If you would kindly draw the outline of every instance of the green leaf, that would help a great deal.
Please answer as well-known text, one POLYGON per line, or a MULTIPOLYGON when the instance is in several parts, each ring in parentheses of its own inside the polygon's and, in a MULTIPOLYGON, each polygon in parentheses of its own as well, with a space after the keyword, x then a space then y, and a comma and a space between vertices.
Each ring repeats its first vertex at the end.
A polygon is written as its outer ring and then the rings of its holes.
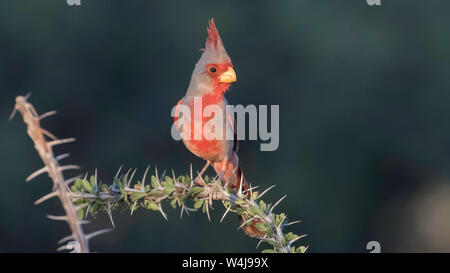
POLYGON ((260 200, 259 205, 262 210, 262 211, 266 211, 267 209, 267 204, 262 200, 260 200))
POLYGON ((166 185, 166 187, 164 189, 164 193, 165 195, 169 195, 173 192, 175 191, 175 187, 172 185, 166 185))
POLYGON ((257 214, 261 216, 265 215, 264 214, 264 213, 260 207, 253 207, 253 208, 255 212, 255 214, 257 214))
POLYGON ((258 192, 254 191, 256 192, 253 192, 252 197, 252 199, 255 199, 253 200, 257 199, 258 196, 258 192))
POLYGON ((83 209, 79 209, 77 212, 78 217, 80 220, 84 218, 85 214, 84 213, 85 210, 83 209))
POLYGON ((200 208, 203 204, 204 200, 200 200, 194 203, 194 208, 196 209, 200 208))
POLYGON ((306 251, 306 247, 305 246, 301 246, 297 248, 296 252, 299 253, 305 253, 306 251))
POLYGON ((247 208, 247 214, 248 212, 249 216, 253 217, 255 215, 255 211, 254 207, 250 206, 247 208))
POLYGON ((109 191, 109 187, 105 184, 102 184, 101 186, 101 190, 106 193, 110 192, 109 191))
POLYGON ((265 232, 267 228, 266 227, 263 223, 259 222, 257 223, 256 224, 256 228, 260 231, 265 232))
POLYGON ((189 192, 192 195, 196 195, 202 192, 203 192, 204 188, 202 187, 194 187, 190 189, 189 192))
POLYGON ((272 228, 268 227, 267 226, 266 232, 268 237, 272 237, 273 233, 273 232, 272 228))
POLYGON ((96 184, 96 180, 94 175, 93 174, 90 178, 90 183, 93 189, 94 187, 95 189, 96 184))
POLYGON ((159 207, 155 204, 154 203, 147 200, 145 200, 144 202, 144 206, 145 205, 147 209, 155 210, 155 211, 159 209, 159 207))
POLYGON ((146 193, 144 192, 132 192, 131 195, 131 199, 133 202, 138 200, 146 196, 146 193))
POLYGON ((88 192, 92 192, 93 190, 92 186, 91 185, 88 181, 83 179, 82 181, 81 179, 82 185, 82 187, 88 192))
POLYGON ((158 183, 157 179, 153 174, 151 177, 151 184, 152 188, 157 189, 158 187, 158 183))
POLYGON ((294 240, 295 239, 299 237, 299 236, 291 232, 290 232, 285 235, 285 236, 288 241, 294 240))
POLYGON ((183 181, 182 179, 183 184, 186 184, 184 185, 189 186, 191 184, 191 180, 189 175, 185 175, 183 181))
POLYGON ((115 183, 117 188, 121 190, 124 188, 123 184, 119 179, 115 178, 114 179, 114 183, 115 183))
POLYGON ((243 213, 243 209, 239 207, 237 207, 236 210, 236 214, 240 215, 240 217, 243 213))
POLYGON ((76 190, 74 191, 81 191, 82 187, 82 182, 80 181, 83 181, 79 178, 77 178, 74 183, 73 186, 74 186, 76 190))
POLYGON ((177 199, 172 199, 174 200, 171 200, 170 204, 172 207, 172 208, 176 209, 177 203, 177 199))
POLYGON ((173 178, 171 178, 168 176, 166 176, 165 179, 166 185, 174 185, 174 183, 172 179, 173 178))
POLYGON ((264 253, 278 253, 273 249, 265 249, 261 252, 264 253))

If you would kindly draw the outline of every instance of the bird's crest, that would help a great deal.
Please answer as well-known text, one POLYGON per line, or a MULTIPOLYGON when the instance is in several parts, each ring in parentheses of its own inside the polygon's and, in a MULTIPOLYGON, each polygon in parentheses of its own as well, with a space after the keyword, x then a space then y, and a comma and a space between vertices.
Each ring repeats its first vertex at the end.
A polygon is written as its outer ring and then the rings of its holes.
POLYGON ((206 49, 208 49, 212 48, 213 45, 215 50, 219 49, 217 47, 222 45, 222 41, 220 37, 219 33, 215 25, 214 20, 213 18, 209 20, 209 25, 207 28, 208 33, 208 37, 206 41, 206 49))

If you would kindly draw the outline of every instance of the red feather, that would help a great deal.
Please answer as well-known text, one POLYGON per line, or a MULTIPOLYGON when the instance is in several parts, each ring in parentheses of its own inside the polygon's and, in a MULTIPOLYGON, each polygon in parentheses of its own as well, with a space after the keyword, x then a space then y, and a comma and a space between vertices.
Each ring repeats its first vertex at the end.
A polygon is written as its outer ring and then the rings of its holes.
POLYGON ((209 26, 207 28, 208 33, 208 37, 206 43, 206 47, 209 48, 213 45, 215 49, 217 49, 219 44, 222 44, 220 36, 214 22, 214 21, 213 17, 209 22, 209 26))

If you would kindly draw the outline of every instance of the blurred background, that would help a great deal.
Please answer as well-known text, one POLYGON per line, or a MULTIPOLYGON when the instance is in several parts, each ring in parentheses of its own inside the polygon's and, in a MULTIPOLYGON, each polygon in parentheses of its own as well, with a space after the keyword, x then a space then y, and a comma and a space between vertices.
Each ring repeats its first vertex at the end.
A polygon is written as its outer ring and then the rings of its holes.
MULTIPOLYGON (((382 0, 381 7, 369 6, 365 0, 244 1, 139 1, 81 0, 81 6, 68 6, 65 1, 2 0, 0 4, 0 154, 1 193, 0 202, 0 252, 55 252, 59 239, 69 234, 67 225, 44 218, 46 214, 58 215, 62 208, 56 199, 37 206, 32 202, 52 190, 52 182, 44 174, 26 185, 25 178, 42 165, 20 117, 8 122, 15 96, 33 92, 30 100, 40 113, 58 109, 58 115, 45 120, 42 125, 59 137, 76 137, 77 142, 57 147, 57 153, 70 152, 72 156, 63 162, 82 165, 84 173, 98 168, 102 182, 109 182, 120 165, 139 168, 141 176, 147 164, 187 175, 191 161, 195 169, 201 169, 203 162, 191 154, 182 143, 172 140, 170 110, 185 93, 195 64, 205 43, 207 20, 214 17, 238 76, 238 81, 226 95, 231 104, 280 105, 280 146, 276 152, 259 152, 260 141, 242 141, 240 145, 240 164, 250 182, 265 187, 277 185, 265 198, 273 203, 286 193, 287 197, 278 208, 294 220, 301 219, 291 230, 298 234, 308 234, 301 244, 310 245, 309 252, 366 252, 367 241, 379 241, 383 252, 431 252, 450 251, 450 66, 450 3, 446 1, 382 0)), ((116 229, 91 241, 91 250, 102 252, 254 252, 257 241, 236 230, 239 220, 230 215, 219 225, 223 209, 217 202, 210 224, 205 214, 197 213, 179 220, 179 210, 175 211, 167 204, 168 222, 157 212, 139 210, 131 217, 128 212, 114 213, 116 229)), ((100 215, 85 229, 94 230, 112 226, 105 215, 100 215)))

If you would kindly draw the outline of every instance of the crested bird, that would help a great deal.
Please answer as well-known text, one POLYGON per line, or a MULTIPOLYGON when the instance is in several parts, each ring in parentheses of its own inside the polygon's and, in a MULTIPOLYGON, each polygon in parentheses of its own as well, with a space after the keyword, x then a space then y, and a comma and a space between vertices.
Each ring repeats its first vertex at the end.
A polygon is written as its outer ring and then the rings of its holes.
MULTIPOLYGON (((186 130, 190 133, 182 134, 182 139, 187 149, 195 155, 207 161, 206 165, 200 173, 200 177, 211 163, 220 180, 226 181, 230 188, 248 190, 248 184, 239 166, 237 130, 234 120, 234 113, 225 110, 228 103, 224 95, 229 89, 231 84, 237 80, 237 76, 230 58, 225 48, 215 24, 214 19, 210 19, 207 29, 208 34, 205 47, 199 60, 196 64, 186 94, 176 105, 174 119, 175 127, 181 131, 181 125, 176 123, 179 121, 179 110, 181 105, 189 108, 191 115, 187 117, 188 128, 182 128, 182 130, 186 130), (214 132, 219 129, 217 126, 222 126, 221 134, 215 134, 216 138, 207 137, 203 127, 195 124, 206 124, 215 118, 214 132), (219 111, 212 115, 194 115, 196 110, 202 112, 210 106, 219 111), (230 137, 226 137, 226 132, 232 132, 230 137), (202 109, 194 109, 198 106, 202 109)), ((256 228, 257 219, 245 226, 244 230, 250 237, 262 237, 265 233, 256 228)))

